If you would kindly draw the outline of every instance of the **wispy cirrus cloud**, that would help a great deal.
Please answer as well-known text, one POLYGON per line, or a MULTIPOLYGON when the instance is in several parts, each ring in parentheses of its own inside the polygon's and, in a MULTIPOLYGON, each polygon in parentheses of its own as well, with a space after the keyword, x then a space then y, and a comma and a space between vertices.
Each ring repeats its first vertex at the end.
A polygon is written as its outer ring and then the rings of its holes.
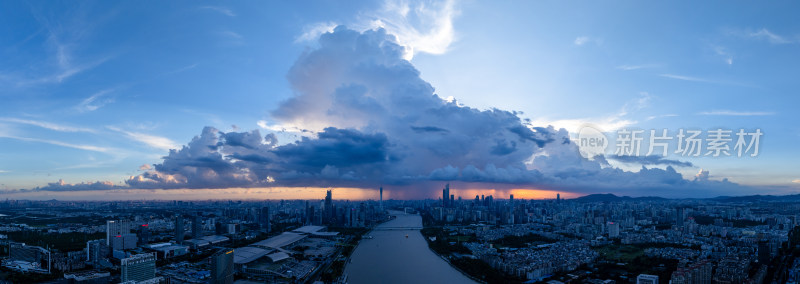
POLYGON ((733 53, 728 49, 724 47, 720 46, 714 46, 713 48, 715 53, 719 56, 723 58, 724 62, 728 65, 733 65, 733 53))
POLYGON ((578 46, 581 46, 591 41, 591 39, 587 36, 578 36, 572 43, 578 46))
POLYGON ((773 32, 765 28, 755 30, 751 29, 730 31, 729 33, 740 37, 756 40, 764 40, 772 44, 789 44, 796 43, 800 42, 800 38, 781 35, 773 32))
POLYGON ((60 146, 77 149, 91 151, 106 153, 110 151, 109 148, 91 145, 69 143, 61 141, 35 138, 6 135, 0 134, 0 138, 7 138, 12 139, 29 142, 34 142, 43 143, 60 146))
POLYGON ((13 123, 31 125, 55 131, 64 132, 80 132, 95 133, 96 131, 92 129, 88 128, 68 126, 64 125, 58 124, 42 121, 25 119, 6 117, 0 117, 0 121, 4 121, 13 123))
POLYGON ((21 87, 43 84, 56 84, 61 83, 72 77, 95 68, 114 57, 107 55, 96 56, 95 54, 88 56, 81 55, 83 44, 91 35, 97 25, 108 19, 107 17, 90 19, 85 10, 77 9, 65 17, 53 17, 48 13, 35 9, 30 12, 46 33, 46 39, 45 43, 50 52, 40 64, 44 67, 25 71, 19 70, 15 76, 16 86, 21 87))
POLYGON ((713 111, 708 111, 697 113, 700 115, 707 115, 728 116, 768 116, 775 115, 775 112, 755 111, 743 111, 723 110, 711 110, 713 111))
POLYGON ((154 148, 165 150, 175 149, 179 148, 178 144, 171 140, 167 138, 154 135, 136 132, 127 131, 113 126, 107 126, 108 129, 118 132, 123 134, 129 138, 142 143, 154 148))
POLYGON ((21 87, 40 84, 54 84, 61 83, 78 74, 92 69, 111 59, 110 55, 109 57, 104 57, 90 62, 77 65, 69 64, 62 64, 59 70, 47 75, 39 76, 35 76, 32 78, 17 79, 17 86, 21 87))
POLYGON ((714 81, 697 77, 686 76, 682 75, 670 74, 660 74, 659 76, 672 79, 688 81, 696 82, 715 83, 717 83, 714 81))
POLYGON ((237 15, 234 11, 226 7, 216 6, 201 6, 203 7, 199 7, 199 9, 208 10, 216 12, 226 16, 232 17, 236 17, 237 15))
POLYGON ((570 119, 551 120, 545 119, 533 119, 530 124, 539 125, 551 125, 557 128, 563 128, 567 130, 571 133, 577 133, 583 126, 590 124, 604 131, 612 131, 628 127, 639 122, 629 117, 630 114, 649 106, 653 96, 645 92, 641 92, 638 97, 626 103, 615 113, 606 116, 570 119))
POLYGON ((715 84, 724 85, 737 86, 753 88, 759 88, 759 86, 741 82, 734 81, 730 81, 714 80, 705 78, 690 76, 673 74, 669 73, 659 74, 658 76, 670 79, 701 83, 715 84))
POLYGON ((96 110, 114 101, 114 99, 106 96, 111 93, 115 90, 113 89, 106 89, 95 93, 80 102, 75 108, 80 112, 88 112, 96 110))
POLYGON ((174 70, 163 73, 162 75, 169 75, 181 73, 195 68, 200 65, 198 63, 194 63, 174 70))
POLYGON ((585 36, 578 36, 580 37, 576 37, 573 41, 573 44, 577 46, 582 46, 590 43, 594 43, 596 45, 600 45, 603 43, 603 39, 601 38, 585 36))
POLYGON ((655 68, 659 66, 660 65, 654 64, 642 64, 640 65, 621 65, 616 67, 616 69, 627 71, 636 70, 640 69, 655 68))
POLYGON ((224 31, 220 31, 216 32, 216 34, 225 39, 227 44, 236 45, 234 46, 244 45, 245 43, 245 37, 239 33, 229 30, 222 30, 224 31))
POLYGON ((679 115, 675 114, 666 114, 662 115, 648 116, 646 120, 651 120, 659 118, 673 117, 677 117, 679 115))

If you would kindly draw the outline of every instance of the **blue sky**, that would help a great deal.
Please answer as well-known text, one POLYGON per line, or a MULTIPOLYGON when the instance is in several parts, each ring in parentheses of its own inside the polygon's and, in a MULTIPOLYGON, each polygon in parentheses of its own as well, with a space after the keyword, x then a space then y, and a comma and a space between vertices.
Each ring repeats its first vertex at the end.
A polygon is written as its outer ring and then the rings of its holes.
MULTIPOLYGON (((302 121, 291 115, 276 116, 276 111, 291 109, 284 102, 303 95, 303 84, 314 85, 314 77, 296 79, 291 70, 302 70, 304 55, 327 50, 318 43, 319 36, 342 24, 357 32, 383 27, 403 49, 403 55, 441 98, 454 97, 459 105, 475 109, 518 111, 517 118, 531 120, 531 126, 565 128, 573 136, 581 123, 595 123, 614 138, 617 129, 668 129, 672 134, 680 129, 762 129, 759 157, 665 157, 693 164, 673 168, 688 181, 704 168, 712 181, 726 179, 741 186, 734 193, 794 193, 800 186, 798 106, 796 75, 800 58, 800 22, 792 14, 799 6, 791 1, 768 3, 644 3, 632 1, 619 3, 520 1, 395 2, 348 1, 199 3, 195 2, 148 3, 89 1, 36 3, 0 2, 0 99, 0 190, 30 189, 63 180, 65 185, 106 180, 120 187, 137 187, 126 180, 158 169, 170 151, 187 144, 208 125, 223 133, 242 133, 259 130, 259 137, 273 133, 280 145, 295 145, 297 149, 283 148, 273 154, 283 158, 302 149, 318 149, 326 137, 353 137, 380 142, 386 136, 386 145, 432 147, 428 144, 405 143, 381 123, 354 123, 351 118, 334 121, 329 117, 302 121), (358 132, 323 131, 329 126, 358 132), (305 135, 310 143, 291 144, 305 135), (312 131, 299 133, 290 127, 312 131)), ((545 178, 510 179, 488 177, 488 163, 503 169, 519 168, 522 161, 488 155, 486 160, 451 162, 461 178, 470 164, 481 170, 481 179, 462 179, 466 188, 542 188, 591 193, 579 183, 547 179, 555 161, 529 162, 521 167, 542 172, 545 178)), ((281 186, 342 186, 371 188, 382 180, 365 173, 373 164, 346 170, 339 164, 336 179, 305 184, 293 182, 281 186), (347 176, 347 171, 366 177, 359 183, 347 176)), ((425 186, 448 179, 435 177, 434 170, 421 182, 397 181, 398 187, 425 186)), ((629 172, 639 171, 641 164, 611 161, 610 167, 629 172)), ((550 155, 561 150, 530 146, 537 149, 520 154, 550 155)), ((388 149, 386 159, 404 159, 396 151, 388 149)), ((506 139, 507 133, 498 133, 489 143, 506 139)), ((622 194, 645 195, 649 193, 623 189, 622 194)), ((437 166, 444 170, 451 163, 442 158, 437 166)), ((261 184, 235 183, 231 186, 265 186, 261 184)), ((466 152, 482 158, 476 147, 466 152)), ((437 126, 456 134, 456 128, 437 126)), ((666 165, 646 165, 664 170, 666 165)), ((380 121, 366 116, 362 121, 380 121)), ((670 192, 666 186, 656 193, 670 192)))

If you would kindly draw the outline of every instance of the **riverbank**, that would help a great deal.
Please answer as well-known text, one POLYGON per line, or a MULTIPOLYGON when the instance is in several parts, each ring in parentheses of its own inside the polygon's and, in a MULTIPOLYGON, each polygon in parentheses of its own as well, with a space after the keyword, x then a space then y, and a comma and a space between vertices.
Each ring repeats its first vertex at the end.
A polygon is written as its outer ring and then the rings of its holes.
POLYGON ((345 271, 349 283, 355 284, 366 283, 477 283, 477 282, 452 266, 447 260, 443 259, 429 249, 420 231, 422 227, 422 218, 418 215, 408 215, 402 212, 391 212, 397 218, 373 228, 369 234, 372 238, 363 238, 356 247, 347 264, 345 271))
POLYGON ((487 263, 479 259, 462 256, 459 255, 471 255, 471 251, 462 245, 461 242, 472 241, 470 238, 474 239, 474 236, 451 236, 440 227, 427 226, 422 231, 424 236, 430 250, 432 252, 447 262, 450 266, 476 282, 493 284, 496 283, 522 283, 524 280, 506 274, 496 269, 487 263), (435 237, 435 241, 430 239, 435 237))

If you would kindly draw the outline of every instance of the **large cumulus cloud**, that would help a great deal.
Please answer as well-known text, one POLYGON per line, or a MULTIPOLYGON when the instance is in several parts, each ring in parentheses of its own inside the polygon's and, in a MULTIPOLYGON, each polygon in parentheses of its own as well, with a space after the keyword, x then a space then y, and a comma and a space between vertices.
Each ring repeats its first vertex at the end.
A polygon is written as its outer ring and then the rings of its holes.
POLYGON ((543 188, 587 192, 602 190, 624 191, 645 189, 657 194, 665 191, 688 192, 698 189, 735 189, 740 187, 727 181, 717 182, 706 179, 686 180, 672 168, 643 168, 637 172, 627 172, 610 166, 602 159, 589 160, 582 157, 566 130, 532 126, 515 112, 496 109, 482 110, 461 105, 454 101, 442 99, 403 55, 405 49, 396 43, 395 37, 380 29, 361 32, 338 26, 333 32, 321 35, 318 48, 308 51, 297 60, 287 76, 295 95, 271 112, 270 123, 275 128, 302 129, 307 136, 289 144, 280 144, 273 132, 263 136, 259 131, 226 133, 209 127, 180 150, 173 150, 149 171, 127 180, 129 186, 139 188, 194 188, 280 186, 345 186, 374 187, 379 184, 390 184, 409 189, 430 183, 443 181, 522 188, 543 188))

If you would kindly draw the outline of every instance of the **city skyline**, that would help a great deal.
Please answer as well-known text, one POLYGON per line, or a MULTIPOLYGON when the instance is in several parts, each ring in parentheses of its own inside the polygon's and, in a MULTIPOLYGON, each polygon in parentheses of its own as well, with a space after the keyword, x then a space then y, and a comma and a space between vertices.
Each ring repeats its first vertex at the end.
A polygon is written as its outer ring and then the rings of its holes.
MULTIPOLYGON (((660 9, 630 2, 618 11, 588 13, 596 8, 586 4, 573 11, 565 4, 525 3, 523 9, 514 5, 449 1, 433 2, 390 2, 306 5, 229 3, 225 6, 205 6, 190 2, 137 9, 126 3, 87 3, 81 6, 2 3, 3 24, 16 28, 1 36, 5 66, 0 72, 5 107, 0 119, 0 198, 86 200, 317 199, 328 187, 345 200, 379 199, 379 187, 387 189, 385 199, 423 199, 441 196, 441 186, 450 182, 457 197, 470 198, 481 191, 499 198, 537 199, 570 198, 597 193, 678 198, 797 193, 800 186, 797 161, 800 126, 794 125, 797 86, 788 76, 797 72, 798 27, 783 4, 735 11, 684 22, 680 8, 660 9), (586 124, 603 133, 608 145, 592 156, 581 156, 588 148, 580 143, 586 124), (697 156, 683 150, 683 133, 702 132, 697 156), (643 140, 635 155, 621 144, 626 133, 641 130, 643 140), (542 7, 559 13, 514 22, 497 15, 523 15, 542 7), (729 131, 724 150, 712 150, 714 131, 729 131), (663 131, 668 140, 662 150, 647 139, 663 131), (753 15, 766 10, 774 16, 731 21, 728 17, 753 15), (665 37, 670 42, 664 46, 652 45, 665 37), (657 24, 660 19, 676 25, 669 27, 657 24), (491 11, 489 19, 481 19, 482 11, 491 11), (560 22, 555 30, 543 28, 560 22)), ((715 5, 699 5, 692 13, 713 12, 715 5)))

